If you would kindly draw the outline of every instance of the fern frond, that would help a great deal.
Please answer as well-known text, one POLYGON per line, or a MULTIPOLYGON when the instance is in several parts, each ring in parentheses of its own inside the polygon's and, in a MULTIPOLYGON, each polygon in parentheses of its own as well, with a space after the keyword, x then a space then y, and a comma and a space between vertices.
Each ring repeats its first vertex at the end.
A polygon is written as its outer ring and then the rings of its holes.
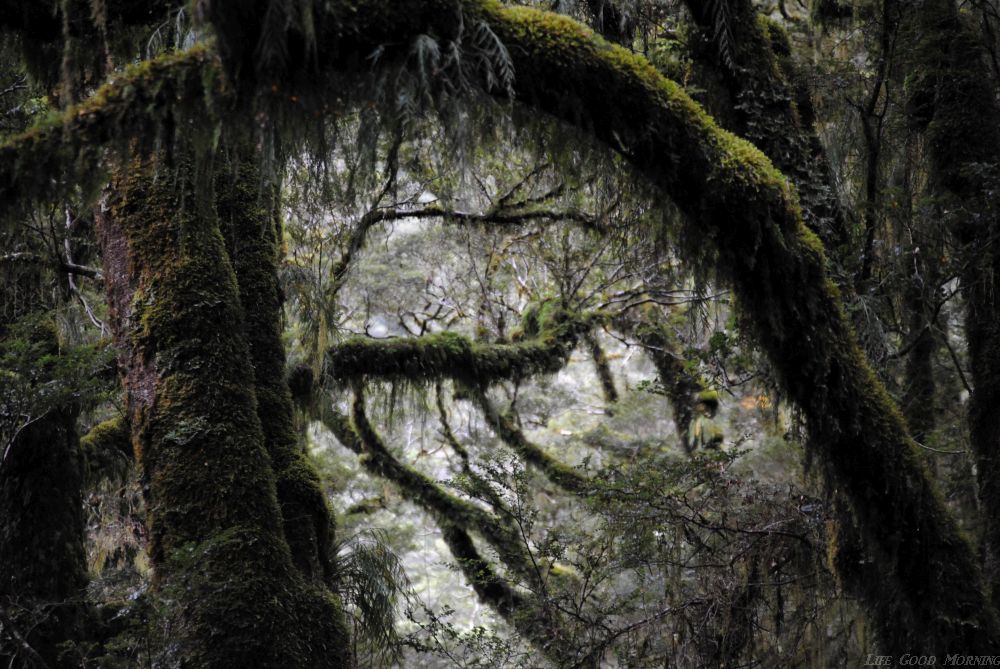
POLYGON ((409 598, 411 587, 400 560, 390 547, 387 533, 383 530, 371 529, 357 534, 339 547, 339 566, 341 594, 352 609, 359 638, 368 645, 375 656, 387 663, 398 660, 400 649, 400 642, 395 625, 398 607, 401 601, 409 598))
POLYGON ((729 71, 736 74, 735 48, 732 27, 732 13, 727 0, 708 0, 713 32, 712 39, 716 46, 720 60, 729 71))

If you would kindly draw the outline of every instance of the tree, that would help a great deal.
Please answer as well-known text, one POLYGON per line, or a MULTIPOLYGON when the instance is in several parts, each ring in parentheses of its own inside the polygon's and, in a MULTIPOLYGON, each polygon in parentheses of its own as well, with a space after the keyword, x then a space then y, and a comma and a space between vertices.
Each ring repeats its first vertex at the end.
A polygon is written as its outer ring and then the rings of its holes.
MULTIPOLYGON (((194 35, 212 34, 214 41, 147 58, 95 90, 91 82, 115 57, 113 35, 149 24, 150 8, 142 3, 108 3, 92 11, 64 2, 58 18, 12 5, 2 19, 25 56, 38 41, 64 54, 58 101, 66 107, 0 144, 0 191, 9 220, 43 203, 78 198, 86 207, 109 180, 96 213, 105 286, 132 442, 146 485, 151 556, 159 595, 171 604, 164 661, 193 666, 345 666, 351 662, 329 546, 331 523, 318 480, 298 447, 292 396, 285 382, 277 272, 281 204, 276 192, 288 159, 305 154, 307 171, 322 172, 330 134, 351 103, 380 105, 391 131, 403 136, 416 108, 431 106, 457 143, 470 128, 458 100, 477 99, 493 114, 527 125, 509 105, 535 109, 614 151, 646 187, 675 206, 681 226, 679 253, 704 275, 732 288, 740 313, 788 398, 802 412, 811 452, 846 511, 831 545, 838 575, 870 611, 883 648, 890 652, 986 652, 1000 645, 1000 626, 978 558, 925 468, 905 421, 859 346, 843 301, 852 299, 849 219, 835 196, 809 105, 791 61, 791 44, 773 22, 754 20, 750 3, 715 1, 712 15, 693 5, 691 14, 710 47, 692 51, 737 105, 727 125, 761 148, 720 128, 685 91, 640 55, 607 42, 574 20, 543 11, 482 0, 411 0, 391 6, 369 0, 354 3, 200 2, 190 6, 194 35), (99 38, 108 61, 76 54, 85 35, 99 38), (831 262, 822 242, 836 246, 831 262)), ((323 353, 334 381, 354 383, 353 419, 317 412, 372 470, 411 491, 431 513, 445 519, 461 505, 395 463, 366 414, 363 382, 380 378, 424 382, 456 381, 502 440, 562 489, 597 496, 590 480, 534 446, 486 392, 490 384, 559 370, 581 337, 589 346, 609 403, 615 394, 594 330, 608 315, 543 305, 524 327, 525 342, 488 344, 445 332, 397 342, 346 341, 323 353)), ((956 40, 918 40, 919 61, 937 63, 938 80, 913 82, 913 117, 928 136, 931 186, 944 196, 977 202, 955 227, 966 248, 980 234, 967 223, 986 211, 993 155, 965 114, 997 121, 978 48, 952 3, 923 7, 915 24, 926 35, 945 18, 956 40), (972 162, 945 150, 957 137, 978 149, 972 162), (959 84, 948 99, 962 114, 941 103, 941 80, 959 84)), ((444 537, 478 593, 527 634, 574 628, 542 598, 528 598, 496 579, 468 534, 474 524, 512 570, 535 579, 498 519, 443 522, 444 537)), ((992 498, 990 418, 992 293, 967 269, 968 343, 975 370, 971 424, 986 512, 992 498)), ((699 382, 673 363, 660 318, 623 313, 614 326, 652 351, 679 424, 699 382)), ((525 199, 476 214, 434 207, 402 214, 499 224, 543 216, 525 199)), ((588 10, 612 40, 629 45, 629 10, 592 2, 588 10)), ((346 268, 372 224, 395 216, 376 208, 361 222, 341 261, 346 268)), ((400 141, 386 155, 386 195, 397 186, 400 141)), ((579 643, 577 634, 554 633, 553 657, 565 657, 579 643)), ((988 579, 995 570, 994 526, 988 522, 984 546, 988 579)), ((53 82, 52 68, 36 68, 38 80, 53 82)), ((294 393, 310 406, 311 382, 294 393)), ((872 163, 866 187, 877 188, 878 169, 872 163)), ((69 641, 81 633, 68 624, 61 632, 69 641)), ((582 663, 599 661, 600 644, 582 663)), ((869 274, 870 248, 858 274, 869 274)))

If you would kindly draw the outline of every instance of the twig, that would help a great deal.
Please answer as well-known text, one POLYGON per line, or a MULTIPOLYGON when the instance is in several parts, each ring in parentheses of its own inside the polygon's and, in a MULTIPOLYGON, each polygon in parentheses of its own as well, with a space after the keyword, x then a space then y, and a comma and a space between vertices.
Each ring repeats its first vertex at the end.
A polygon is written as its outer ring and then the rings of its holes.
POLYGON ((41 669, 47 669, 50 667, 41 656, 27 641, 18 631, 3 607, 0 605, 0 621, 9 636, 20 645, 25 655, 41 669))

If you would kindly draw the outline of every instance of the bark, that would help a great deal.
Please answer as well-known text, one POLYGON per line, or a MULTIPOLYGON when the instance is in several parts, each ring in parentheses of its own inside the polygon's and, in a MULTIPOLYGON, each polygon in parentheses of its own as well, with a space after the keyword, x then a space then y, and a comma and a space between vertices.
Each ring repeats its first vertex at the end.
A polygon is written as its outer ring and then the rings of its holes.
POLYGON ((299 446, 292 398, 285 376, 285 352, 282 340, 282 298, 278 274, 281 247, 281 229, 274 189, 264 188, 257 155, 233 156, 231 165, 224 167, 216 181, 216 207, 236 277, 245 319, 245 330, 253 369, 258 418, 262 427, 264 442, 276 479, 277 494, 282 513, 284 533, 296 565, 306 577, 330 585, 335 574, 332 556, 333 522, 317 473, 299 446))
MULTIPOLYGON (((716 263, 721 277, 728 279, 788 392, 806 415, 811 441, 832 482, 852 503, 868 553, 885 578, 859 594, 873 613, 886 651, 967 652, 969 648, 990 649, 1000 645, 1000 630, 969 543, 962 536, 925 471, 900 414, 866 362, 845 315, 839 294, 829 276, 822 246, 803 224, 800 210, 784 179, 754 150, 721 132, 673 87, 638 60, 596 41, 571 22, 523 9, 490 9, 486 13, 516 59, 518 98, 585 127, 620 151, 656 184, 671 193, 680 210, 687 215, 691 236, 714 240, 719 247, 716 263)), ((850 581, 852 573, 845 569, 841 577, 850 581)))
POLYGON ((328 592, 307 582, 294 567, 283 532, 273 472, 256 411, 255 383, 236 282, 209 199, 195 187, 196 177, 192 161, 181 155, 174 166, 140 159, 118 171, 98 221, 107 292, 126 396, 126 407, 149 508, 150 551, 158 594, 174 602, 168 624, 170 643, 159 660, 166 666, 205 667, 349 667, 348 633, 328 592))

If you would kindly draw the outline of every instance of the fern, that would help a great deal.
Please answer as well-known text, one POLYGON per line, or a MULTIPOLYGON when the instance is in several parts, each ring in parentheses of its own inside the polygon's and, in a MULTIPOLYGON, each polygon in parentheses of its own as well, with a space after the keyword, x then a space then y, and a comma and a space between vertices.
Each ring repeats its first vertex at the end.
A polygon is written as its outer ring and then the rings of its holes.
POLYGON ((735 43, 732 30, 732 19, 731 10, 727 0, 708 0, 709 12, 712 23, 712 39, 716 46, 720 60, 729 71, 735 74, 737 70, 735 58, 735 43))
POLYGON ((387 533, 381 530, 371 529, 359 533, 339 546, 339 558, 340 592, 352 610, 357 635, 376 659, 387 665, 399 660, 401 645, 395 624, 399 601, 410 598, 411 586, 399 559, 390 547, 387 533))
POLYGON ((483 76, 486 90, 491 91, 499 85, 510 98, 514 98, 514 68, 513 61, 507 48, 486 22, 478 21, 473 34, 473 46, 480 63, 480 74, 483 76))

